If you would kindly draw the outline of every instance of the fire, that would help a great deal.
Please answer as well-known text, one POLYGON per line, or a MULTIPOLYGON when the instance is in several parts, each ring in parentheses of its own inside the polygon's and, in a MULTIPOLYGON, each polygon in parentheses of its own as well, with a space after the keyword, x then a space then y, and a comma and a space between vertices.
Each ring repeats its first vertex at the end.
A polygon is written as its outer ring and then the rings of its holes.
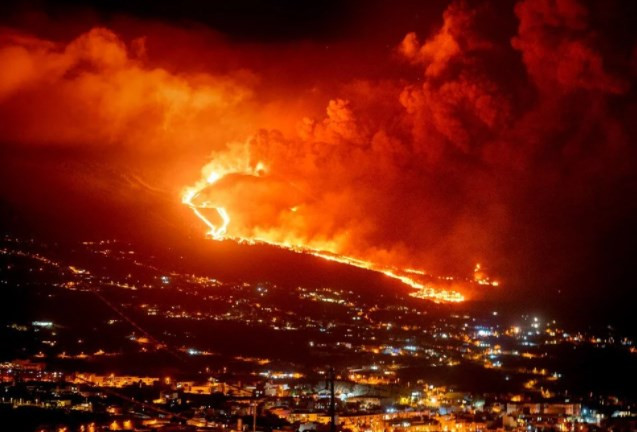
MULTIPOLYGON (((320 249, 305 245, 300 242, 280 241, 265 237, 257 236, 248 237, 228 235, 228 227, 231 222, 230 214, 224 206, 219 203, 214 203, 209 199, 197 200, 202 196, 202 192, 230 175, 239 175, 261 177, 268 171, 261 161, 253 165, 247 162, 249 158, 244 154, 236 154, 241 151, 240 146, 235 148, 224 158, 217 158, 203 168, 202 179, 194 185, 185 189, 182 196, 182 203, 188 206, 193 212, 208 228, 207 235, 216 241, 231 240, 247 244, 267 244, 303 254, 309 254, 327 260, 381 273, 416 290, 411 295, 417 298, 427 299, 440 303, 455 303, 464 301, 465 297, 460 292, 444 289, 436 289, 423 281, 427 274, 423 269, 390 267, 362 259, 337 253, 334 245, 328 243, 320 249), (214 222, 202 212, 207 209, 214 210, 220 221, 214 222)), ((297 206, 290 208, 291 213, 297 211, 297 206)))
MULTIPOLYGON (((216 159, 212 162, 204 167, 203 172, 203 179, 196 183, 194 186, 186 188, 182 196, 182 203, 190 207, 194 213, 209 229, 208 235, 215 240, 222 240, 226 238, 227 228, 230 222, 230 217, 226 209, 222 206, 214 204, 208 201, 201 203, 194 203, 193 200, 202 190, 216 183, 229 174, 237 173, 257 175, 265 171, 263 164, 258 163, 253 170, 248 164, 242 164, 238 165, 236 161, 245 160, 241 157, 246 155, 238 155, 230 156, 226 159, 216 159), (214 209, 218 215, 221 221, 220 225, 215 225, 206 217, 201 212, 202 209, 214 209)), ((237 151, 241 152, 241 146, 236 146, 237 151)))
POLYGON ((490 279, 488 275, 484 271, 480 263, 477 263, 474 268, 474 274, 473 276, 474 282, 480 285, 490 285, 495 287, 499 286, 499 282, 490 279))

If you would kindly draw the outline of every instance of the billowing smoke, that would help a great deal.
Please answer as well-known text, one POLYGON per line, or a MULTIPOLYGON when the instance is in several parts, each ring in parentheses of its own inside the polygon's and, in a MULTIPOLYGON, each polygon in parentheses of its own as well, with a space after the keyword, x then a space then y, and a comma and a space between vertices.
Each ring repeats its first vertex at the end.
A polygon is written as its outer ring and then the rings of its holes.
MULTIPOLYGON (((560 213, 594 205, 589 188, 605 188, 629 174, 634 160, 623 119, 614 117, 608 104, 624 105, 630 86, 628 75, 606 72, 602 54, 595 48, 593 31, 588 28, 586 8, 574 2, 524 2, 514 8, 520 27, 510 43, 480 34, 480 25, 493 19, 490 7, 469 8, 463 3, 452 3, 444 13, 442 27, 422 42, 415 33, 408 33, 396 49, 403 60, 423 70, 416 82, 354 82, 345 87, 340 98, 329 100, 324 118, 300 120, 297 134, 284 134, 276 130, 260 130, 248 143, 250 164, 264 163, 268 173, 260 177, 239 177, 211 188, 211 194, 221 199, 234 218, 228 228, 231 235, 322 248, 391 265, 397 263, 446 271, 461 271, 484 259, 503 268, 514 266, 513 273, 527 266, 535 268, 538 283, 556 269, 551 261, 539 265, 535 253, 556 247, 560 264, 563 244, 578 244, 589 236, 563 226, 565 221, 578 215, 560 213), (278 187, 262 186, 276 178, 278 187)), ((580 215, 582 224, 590 215, 580 215)))
POLYGON ((113 32, 104 28, 95 28, 64 45, 8 31, 3 32, 1 39, 0 60, 3 66, 0 76, 0 107, 3 120, 0 126, 0 133, 5 141, 27 145, 94 146, 110 145, 127 148, 164 150, 173 146, 189 147, 224 136, 215 131, 230 127, 240 119, 236 107, 250 97, 250 74, 235 73, 232 77, 203 73, 178 73, 145 64, 145 39, 134 39, 128 46, 113 32))
MULTIPOLYGON (((476 262, 483 262, 510 285, 561 287, 576 280, 569 277, 600 258, 597 250, 635 215, 635 206, 625 204, 635 189, 634 112, 635 40, 617 43, 618 36, 606 31, 612 25, 575 0, 523 0, 503 14, 501 4, 452 2, 429 29, 405 29, 403 39, 393 41, 393 50, 376 56, 387 76, 356 66, 356 53, 349 61, 338 53, 331 58, 320 44, 294 42, 284 47, 242 45, 216 38, 207 49, 232 59, 229 67, 183 68, 169 55, 152 53, 153 35, 126 41, 111 30, 98 27, 65 44, 5 30, 0 50, 0 137, 15 146, 70 146, 106 148, 135 169, 154 172, 145 182, 166 189, 177 202, 184 187, 198 184, 197 205, 207 208, 223 207, 231 218, 226 230, 230 236, 304 246, 373 261, 383 265, 423 268, 438 273, 469 273, 476 262), (330 68, 308 73, 304 88, 297 82, 288 87, 277 74, 284 69, 302 70, 298 57, 301 51, 310 64, 339 60, 330 68)), ((182 47, 192 55, 202 47, 182 47)), ((206 215, 220 225, 219 215, 206 215)))

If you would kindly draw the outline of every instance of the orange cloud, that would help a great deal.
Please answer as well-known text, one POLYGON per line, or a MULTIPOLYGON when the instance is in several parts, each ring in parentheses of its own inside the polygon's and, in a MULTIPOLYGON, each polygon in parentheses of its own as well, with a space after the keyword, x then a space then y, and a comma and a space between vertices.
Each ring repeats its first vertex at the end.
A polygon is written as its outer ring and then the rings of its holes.
POLYGON ((172 73, 164 69, 150 67, 137 57, 116 34, 106 28, 95 28, 67 44, 59 44, 6 32, 0 39, 0 57, 4 66, 0 78, 0 109, 5 120, 0 127, 0 132, 5 140, 36 145, 40 143, 79 144, 87 146, 105 144, 145 148, 165 148, 173 146, 197 146, 219 135, 216 130, 238 121, 237 107, 251 97, 251 75, 238 73, 231 77, 206 74, 172 73))
POLYGON ((230 235, 310 247, 367 259, 386 266, 398 265, 457 272, 472 269, 477 260, 505 274, 540 273, 527 270, 527 264, 546 273, 543 250, 558 250, 563 257, 575 256, 596 240, 580 233, 610 229, 612 219, 581 220, 591 216, 569 213, 604 202, 611 209, 616 203, 613 193, 635 166, 633 104, 628 98, 630 80, 616 61, 611 74, 605 52, 585 7, 573 0, 526 0, 507 13, 487 1, 473 8, 465 2, 451 2, 432 33, 424 27, 393 39, 396 49, 383 50, 372 44, 359 52, 341 40, 329 45, 304 42, 246 45, 183 30, 178 39, 152 32, 145 38, 129 40, 111 30, 97 27, 64 44, 5 30, 0 40, 0 125, 3 142, 18 148, 68 148, 95 151, 93 158, 111 157, 134 172, 150 168, 156 177, 138 176, 146 190, 170 188, 176 203, 183 187, 197 185, 192 203, 203 206, 211 219, 218 218, 213 207, 222 204, 232 218, 227 228, 230 235), (569 229, 571 220, 587 229, 569 229), (402 60, 391 63, 389 50, 402 60), (501 25, 502 16, 517 21, 501 25))
POLYGON ((518 34, 512 40, 513 47, 521 51, 529 73, 540 89, 549 92, 570 92, 578 89, 591 90, 598 90, 611 93, 620 93, 626 90, 627 82, 613 76, 604 70, 602 55, 594 46, 595 36, 588 26, 588 10, 575 0, 561 0, 555 1, 545 0, 533 1, 527 0, 516 4, 515 13, 520 20, 518 34))

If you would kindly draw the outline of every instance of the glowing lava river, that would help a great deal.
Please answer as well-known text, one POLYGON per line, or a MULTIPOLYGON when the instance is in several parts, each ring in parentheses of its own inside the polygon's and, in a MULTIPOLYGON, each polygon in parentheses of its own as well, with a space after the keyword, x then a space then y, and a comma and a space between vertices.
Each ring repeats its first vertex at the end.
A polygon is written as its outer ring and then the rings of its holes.
MULTIPOLYGON (((232 220, 227 208, 211 199, 210 190, 220 181, 229 176, 238 175, 258 178, 265 170, 261 163, 251 168, 247 163, 236 165, 236 158, 231 165, 221 160, 213 161, 204 168, 204 176, 198 183, 185 189, 182 196, 182 202, 190 208, 193 212, 208 228, 208 236, 217 241, 230 240, 245 244, 267 244, 302 254, 309 254, 327 260, 349 265, 355 267, 381 273, 414 289, 410 295, 417 298, 426 299, 439 303, 455 303, 465 301, 465 296, 459 292, 451 289, 442 289, 433 287, 426 279, 431 278, 424 270, 409 268, 389 267, 358 258, 339 254, 327 248, 320 249, 285 241, 278 241, 257 236, 245 237, 228 234, 228 228, 232 220)), ((480 285, 489 285, 496 286, 497 282, 486 279, 473 279, 480 285)), ((438 279, 452 280, 451 276, 438 279)))

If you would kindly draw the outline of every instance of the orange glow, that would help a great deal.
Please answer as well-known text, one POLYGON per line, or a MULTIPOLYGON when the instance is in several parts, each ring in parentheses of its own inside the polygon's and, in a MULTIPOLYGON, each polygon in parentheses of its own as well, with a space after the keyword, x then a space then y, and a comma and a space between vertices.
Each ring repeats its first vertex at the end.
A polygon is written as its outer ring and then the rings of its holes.
POLYGON ((473 278, 476 283, 480 285, 490 285, 495 287, 499 286, 499 281, 492 281, 489 277, 485 272, 480 263, 478 263, 475 265, 473 278))
MULTIPOLYGON (((84 146, 88 143, 121 155, 114 162, 123 181, 112 199, 123 204, 160 200, 167 195, 180 194, 181 200, 205 226, 208 235, 215 240, 229 239, 248 244, 262 243, 380 273, 414 289, 413 296, 438 302, 461 302, 470 294, 465 291, 466 283, 478 285, 482 281, 433 276, 420 268, 422 262, 435 266, 437 259, 446 263, 453 252, 463 264, 475 248, 465 241, 475 230, 458 220, 445 202, 459 197, 441 198, 412 175, 426 166, 427 183, 441 181, 428 154, 438 145, 429 143, 436 137, 453 137, 455 128, 444 117, 448 95, 397 83, 357 80, 341 93, 309 92, 300 97, 288 89, 289 83, 277 77, 296 63, 296 57, 280 56, 276 67, 270 72, 272 57, 243 65, 244 55, 237 51, 236 66, 218 68, 212 63, 203 68, 177 64, 160 49, 181 31, 148 29, 145 38, 126 41, 112 29, 97 26, 67 42, 49 41, 11 29, 0 31, 0 58, 8 65, 0 74, 0 110, 6 119, 0 129, 5 141, 34 146, 84 146), (187 176, 202 157, 212 151, 215 157, 203 170, 200 180, 181 192, 174 188, 192 181, 187 176), (441 133, 427 134, 427 142, 420 142, 419 131, 408 126, 411 122, 433 125, 441 133), (449 232, 450 239, 439 243, 434 232, 449 232), (408 155, 418 146, 422 150, 416 160, 408 155), (403 177, 412 190, 400 192, 403 177), (323 118, 316 114, 329 98, 323 118), (431 111, 432 119, 420 119, 418 115, 431 111), (397 229, 399 220, 407 222, 404 230, 397 229), (422 207, 436 210, 422 213, 422 207)), ((409 34, 398 48, 403 57, 416 67, 424 67, 426 80, 444 79, 447 65, 463 57, 463 42, 457 40, 467 20, 463 11, 453 6, 445 13, 443 25, 436 36, 421 43, 414 34, 409 34)), ((469 85, 450 88, 461 105, 479 98, 475 109, 490 124, 492 104, 469 85), (468 91, 468 96, 457 95, 459 90, 468 91)), ((209 41, 211 58, 235 52, 235 47, 203 33, 193 38, 209 41)), ((183 44, 184 57, 205 57, 199 48, 183 44)), ((318 74, 319 81, 331 82, 336 77, 318 74)), ((84 270, 72 266, 69 271, 79 274, 84 270)), ((98 180, 92 187, 106 187, 98 180)))
MULTIPOLYGON (((260 162, 253 167, 243 159, 239 158, 232 160, 225 158, 215 160, 204 167, 202 179, 194 185, 185 189, 182 196, 182 202, 189 207, 193 212, 208 228, 207 235, 218 241, 227 239, 247 244, 267 244, 283 248, 297 253, 308 254, 327 260, 381 273, 406 285, 417 290, 411 294, 414 298, 428 299, 438 303, 461 302, 466 299, 461 293, 453 290, 437 289, 418 279, 428 274, 422 269, 389 267, 366 260, 336 253, 336 244, 328 242, 321 248, 315 248, 307 245, 302 242, 278 241, 274 238, 253 236, 249 237, 228 234, 228 228, 231 222, 231 218, 226 208, 220 203, 215 203, 211 200, 202 197, 202 191, 231 175, 243 175, 260 177, 267 171, 265 166, 260 162), (201 212, 206 209, 212 209, 218 217, 219 222, 213 222, 201 212)), ((296 207, 292 207, 289 211, 296 212, 296 207)))
MULTIPOLYGON (((580 0, 558 1, 517 0, 505 9, 477 6, 461 0, 422 10, 422 18, 407 26, 402 18, 421 6, 384 2, 364 13, 339 13, 331 6, 323 24, 265 37, 272 20, 257 20, 259 25, 217 26, 218 17, 200 25, 174 25, 173 19, 154 20, 149 13, 131 16, 88 12, 48 16, 46 11, 12 13, 0 29, 0 145, 3 160, 1 202, 17 215, 6 224, 21 224, 23 214, 41 229, 80 238, 133 238, 141 242, 177 242, 199 254, 198 242, 189 242, 192 225, 203 226, 211 239, 266 244, 380 273, 413 289, 413 297, 448 303, 505 293, 502 284, 515 296, 568 286, 576 293, 602 285, 608 276, 626 275, 623 256, 606 259, 605 251, 622 252, 637 212, 623 196, 633 196, 637 157, 633 119, 637 51, 631 35, 610 31, 610 21, 593 19, 598 11, 580 0), (621 247, 595 247, 601 239, 621 242, 621 247)), ((66 273, 81 275, 81 267, 69 267, 66 273)), ((78 280, 65 282, 68 289, 78 289, 78 280)))

